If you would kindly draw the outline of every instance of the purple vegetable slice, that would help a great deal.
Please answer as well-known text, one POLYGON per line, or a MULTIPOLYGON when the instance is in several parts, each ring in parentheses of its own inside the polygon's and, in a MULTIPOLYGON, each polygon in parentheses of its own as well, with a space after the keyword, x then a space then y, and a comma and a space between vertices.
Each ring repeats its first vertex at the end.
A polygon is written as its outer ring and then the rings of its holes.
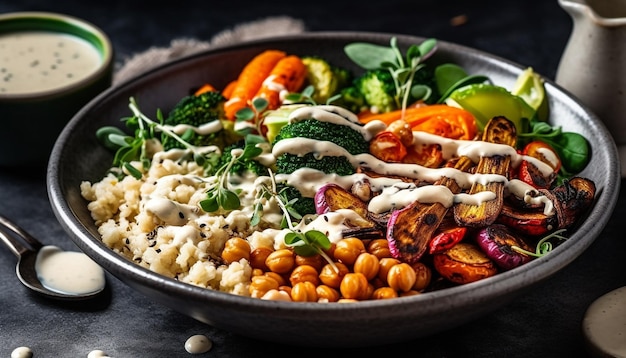
POLYGON ((476 241, 478 245, 490 259, 494 261, 498 267, 505 271, 512 269, 530 261, 532 257, 514 250, 511 246, 516 246, 528 251, 534 251, 525 242, 522 238, 514 235, 505 225, 499 224, 493 224, 479 230, 476 235, 476 241))

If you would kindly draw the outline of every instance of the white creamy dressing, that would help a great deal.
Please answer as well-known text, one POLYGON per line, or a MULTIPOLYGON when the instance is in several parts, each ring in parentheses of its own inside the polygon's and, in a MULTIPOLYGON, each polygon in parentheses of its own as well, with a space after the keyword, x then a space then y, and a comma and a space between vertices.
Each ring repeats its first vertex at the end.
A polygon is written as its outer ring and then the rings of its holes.
POLYGON ((182 135, 188 130, 192 130, 199 135, 208 135, 220 131, 223 127, 223 123, 219 120, 214 120, 203 124, 197 127, 195 126, 184 124, 179 124, 174 126, 168 125, 162 126, 167 130, 169 130, 178 135, 182 135))
POLYGON ((43 286, 51 290, 62 293, 74 294, 78 295, 96 292, 102 289, 105 284, 105 277, 103 269, 86 255, 80 252, 64 251, 57 247, 50 245, 46 245, 40 249, 36 259, 35 268, 39 279, 43 286))
POLYGON ((11 353, 11 354, 10 358, 32 358, 33 356, 33 351, 28 347, 22 346, 14 349, 11 353))
POLYGON ((97 49, 87 41, 75 36, 53 32, 37 31, 25 31, 4 34, 0 34, 0 94, 20 94, 41 92, 65 86, 79 81, 96 72, 102 63, 102 59, 97 49))
POLYGON ((100 350, 94 350, 90 352, 89 352, 87 356, 87 358, 110 358, 104 351, 100 350))
POLYGON ((188 353, 195 354, 201 354, 207 352, 212 349, 213 343, 210 339, 203 335, 197 334, 199 335, 194 335, 188 338, 185 343, 185 349, 188 353))
MULTIPOLYGON (((377 195, 368 202, 368 210, 374 213, 382 213, 402 208, 415 201, 426 203, 440 203, 448 208, 458 203, 477 205, 496 198, 496 193, 485 191, 473 194, 463 193, 453 194, 447 187, 440 185, 423 185, 405 182, 393 176, 413 178, 418 182, 432 183, 444 177, 454 179, 460 187, 467 190, 475 183, 486 184, 492 182, 502 182, 506 194, 515 196, 530 204, 543 204, 545 215, 554 215, 553 203, 531 186, 519 180, 509 180, 503 175, 470 173, 451 168, 429 168, 417 164, 385 162, 368 153, 352 155, 342 147, 331 142, 304 138, 291 138, 279 141, 271 148, 264 148, 264 153, 257 158, 267 165, 273 163, 276 157, 286 153, 301 155, 313 152, 316 158, 327 156, 345 156, 355 168, 365 167, 385 176, 371 177, 361 172, 346 176, 324 173, 315 169, 301 168, 290 174, 276 174, 276 181, 288 184, 298 189, 304 197, 313 197, 320 188, 329 183, 335 183, 346 189, 350 189, 354 183, 367 182, 377 195)), ((483 156, 505 155, 511 157, 511 165, 518 166, 522 160, 531 161, 547 176, 553 168, 538 159, 520 154, 511 146, 477 141, 455 140, 423 132, 413 132, 414 145, 440 144, 445 159, 466 156, 476 162, 483 156)), ((333 106, 306 106, 295 109, 289 116, 290 123, 310 118, 348 126, 358 131, 369 140, 386 127, 381 121, 373 121, 364 126, 359 124, 357 116, 344 108, 333 106)), ((197 218, 198 210, 195 206, 176 203, 165 197, 153 197, 144 207, 166 223, 177 226, 184 225, 188 220, 197 218)), ((346 223, 355 212, 340 211, 314 220, 301 229, 315 229, 333 235, 348 227, 346 223)), ((258 185, 268 177, 257 178, 253 176, 246 178, 234 176, 235 180, 230 183, 232 188, 241 190, 242 210, 236 214, 250 215, 258 185)), ((197 179, 190 176, 174 175, 159 179, 154 185, 174 188, 176 183, 190 182, 197 179)), ((278 222, 281 217, 280 213, 267 209, 270 205, 265 205, 266 214, 278 222)), ((173 154, 158 154, 164 157, 181 156, 186 152, 181 150, 173 154)), ((214 182, 216 177, 203 179, 209 183, 214 182)), ((337 241, 339 237, 332 237, 330 241, 337 241)), ((232 154, 241 154, 239 149, 232 154)))

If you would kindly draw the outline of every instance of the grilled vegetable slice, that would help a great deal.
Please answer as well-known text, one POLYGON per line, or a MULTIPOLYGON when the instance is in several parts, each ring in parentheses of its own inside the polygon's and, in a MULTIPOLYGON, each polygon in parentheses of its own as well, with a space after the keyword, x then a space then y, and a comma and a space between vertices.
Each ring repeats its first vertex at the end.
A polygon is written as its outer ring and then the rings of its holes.
POLYGON ((435 203, 431 205, 422 205, 417 201, 405 207, 392 213, 387 224, 387 239, 392 256, 408 263, 414 263, 418 261, 426 251, 433 232, 436 230, 447 210, 445 206, 440 203, 435 203))
POLYGON ((507 205, 504 205, 496 222, 504 224, 517 231, 524 234, 534 236, 542 236, 558 229, 567 229, 574 225, 577 219, 592 205, 595 195, 596 188, 594 182, 588 179, 579 177, 574 177, 568 180, 564 180, 562 184, 550 191, 543 189, 538 191, 552 201, 556 215, 548 215, 538 209, 532 210, 533 209, 526 210, 507 205))
POLYGON ((516 246, 528 251, 532 251, 532 248, 520 237, 515 236, 505 225, 498 224, 494 224, 479 230, 476 235, 476 241, 479 246, 488 257, 495 262, 498 267, 506 271, 512 269, 530 261, 531 257, 512 249, 511 246, 516 246))
MULTIPOLYGON (((481 192, 488 191, 495 193, 495 199, 483 202, 479 205, 475 205, 467 203, 460 203, 454 206, 455 219, 460 226, 477 227, 482 227, 492 224, 497 218, 500 213, 503 203, 504 182, 500 181, 493 181, 485 184, 478 182, 473 183, 469 193, 474 194, 481 192)), ((482 140, 488 142, 508 145, 514 148, 516 144, 516 133, 515 124, 504 117, 494 117, 486 125, 482 140)), ((509 155, 496 155, 488 157, 481 157, 477 167, 476 172, 480 174, 494 174, 504 176, 508 174, 511 158, 509 155)))
MULTIPOLYGON (((364 220, 359 220, 359 222, 351 222, 356 228, 373 228, 377 225, 373 221, 368 218, 368 212, 367 203, 349 191, 338 185, 333 183, 329 183, 321 187, 316 193, 314 200, 317 215, 341 209, 349 209, 355 211, 364 220)), ((351 232, 351 236, 358 236, 358 232, 351 232)), ((382 232, 378 232, 378 236, 382 236, 382 232)))
MULTIPOLYGON (((387 225, 387 238, 390 250, 393 256, 407 262, 412 263, 417 262, 426 251, 429 243, 433 234, 439 227, 449 208, 440 203, 421 203, 416 201, 402 209, 393 212, 389 218, 387 225)), ((459 193, 461 189, 454 179, 443 177, 434 184, 446 186, 453 193, 459 193)), ((471 167, 472 163, 467 157, 461 157, 455 165, 455 168, 463 171, 467 170, 471 167)))
POLYGON ((438 234, 430 240, 429 245, 429 253, 432 254, 444 252, 463 240, 468 228, 463 227, 456 227, 454 228, 447 229, 438 234))
POLYGON ((436 270, 441 276, 450 281, 459 284, 465 284, 473 282, 493 276, 498 272, 498 268, 494 263, 477 245, 469 243, 462 242, 455 245, 442 253, 435 254, 433 257, 433 264, 436 270))

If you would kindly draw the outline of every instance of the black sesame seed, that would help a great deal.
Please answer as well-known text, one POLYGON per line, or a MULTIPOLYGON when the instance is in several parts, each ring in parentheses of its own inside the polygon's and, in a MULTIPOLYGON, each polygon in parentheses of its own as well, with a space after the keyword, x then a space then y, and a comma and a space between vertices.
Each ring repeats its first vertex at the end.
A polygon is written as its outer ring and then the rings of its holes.
POLYGON ((184 213, 180 212, 179 213, 179 218, 184 219, 185 215, 184 217, 184 213))

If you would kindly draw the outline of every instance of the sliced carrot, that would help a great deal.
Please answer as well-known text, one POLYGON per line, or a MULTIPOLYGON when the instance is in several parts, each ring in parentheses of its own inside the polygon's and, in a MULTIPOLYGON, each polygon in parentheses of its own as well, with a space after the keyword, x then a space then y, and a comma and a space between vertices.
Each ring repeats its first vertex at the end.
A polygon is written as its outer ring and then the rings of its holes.
POLYGON ((217 91, 215 87, 210 84, 205 84, 193 93, 197 96, 204 93, 213 91, 217 91))
POLYGON ((278 61, 286 56, 285 52, 277 50, 266 50, 256 56, 246 65, 238 76, 237 83, 229 99, 225 105, 225 113, 227 118, 231 119, 235 119, 236 112, 247 106, 248 101, 252 99, 259 89, 264 81, 278 62, 278 61))
POLYGON ((454 139, 473 140, 477 134, 477 127, 475 122, 475 118, 470 112, 463 109, 442 104, 437 104, 433 105, 421 106, 407 108, 404 113, 400 110, 378 114, 368 114, 358 117, 362 123, 367 123, 373 120, 380 120, 388 125, 397 120, 402 119, 415 131, 422 131, 454 139))
POLYGON ((232 95, 233 91, 237 84, 237 80, 232 80, 234 81, 229 82, 222 91, 222 95, 227 99, 230 99, 232 95))
POLYGON ((265 98, 268 102, 268 109, 275 109, 279 107, 281 101, 280 96, 283 91, 294 92, 300 89, 306 78, 307 69, 300 57, 294 55, 290 55, 281 59, 275 66, 267 78, 263 82, 261 87, 253 98, 265 98))

